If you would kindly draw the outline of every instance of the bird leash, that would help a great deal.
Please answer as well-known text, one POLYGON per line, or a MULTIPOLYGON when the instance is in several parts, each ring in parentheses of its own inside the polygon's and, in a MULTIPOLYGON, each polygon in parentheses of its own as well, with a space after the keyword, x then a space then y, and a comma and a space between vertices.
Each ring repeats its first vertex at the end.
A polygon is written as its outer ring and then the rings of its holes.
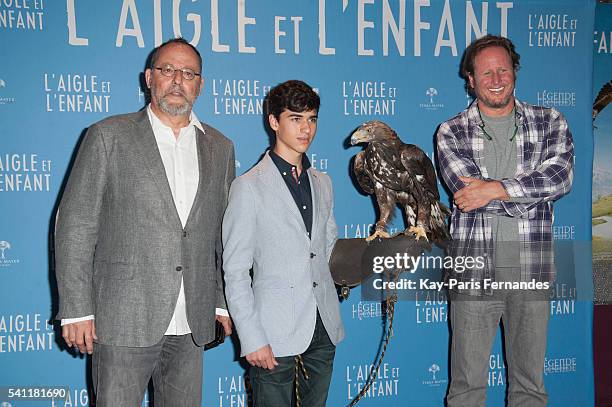
POLYGON ((301 407, 301 398, 299 390, 299 376, 300 370, 307 381, 309 377, 304 366, 303 360, 301 355, 295 355, 295 373, 294 377, 295 395, 296 407, 301 407))
MULTIPOLYGON (((393 335, 393 331, 394 309, 397 302, 397 295, 394 291, 393 295, 387 296, 386 303, 386 313, 388 317, 388 325, 382 350, 377 358, 376 363, 372 365, 365 385, 347 407, 353 407, 359 402, 372 386, 378 375, 379 370, 382 363, 390 340, 393 335)), ((301 355, 295 355, 294 382, 296 407, 301 407, 301 398, 299 388, 299 378, 300 370, 307 381, 309 378, 302 359, 301 355)), ((397 281, 399 275, 399 271, 394 274, 394 281, 397 281)))
MULTIPOLYGON (((380 367, 384 359, 387 348, 391 338, 393 335, 393 324, 396 304, 398 299, 397 293, 397 289, 393 289, 393 294, 389 296, 390 289, 387 288, 386 311, 388 324, 382 349, 375 362, 370 369, 370 371, 367 379, 365 385, 347 407, 353 407, 365 396, 375 381, 378 375, 380 367)), ((393 274, 392 279, 393 282, 397 282, 400 274, 400 270, 396 270, 393 274)))

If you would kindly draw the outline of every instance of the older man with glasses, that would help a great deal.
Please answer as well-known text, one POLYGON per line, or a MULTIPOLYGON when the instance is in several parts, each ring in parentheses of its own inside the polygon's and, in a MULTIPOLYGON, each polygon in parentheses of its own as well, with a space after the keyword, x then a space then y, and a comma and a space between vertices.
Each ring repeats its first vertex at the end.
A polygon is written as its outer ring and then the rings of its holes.
POLYGON ((60 298, 58 318, 62 320, 62 335, 68 346, 93 355, 92 376, 98 406, 140 406, 148 381, 153 378, 155 402, 165 406, 201 406, 202 346, 215 337, 215 317, 223 326, 226 334, 231 334, 231 323, 226 310, 220 266, 221 222, 227 201, 229 186, 234 177, 234 152, 232 143, 215 129, 199 121, 191 109, 203 86, 201 56, 195 48, 183 39, 173 39, 154 49, 145 78, 152 95, 150 104, 140 112, 110 117, 92 125, 82 141, 57 212, 55 240, 56 272, 60 298))

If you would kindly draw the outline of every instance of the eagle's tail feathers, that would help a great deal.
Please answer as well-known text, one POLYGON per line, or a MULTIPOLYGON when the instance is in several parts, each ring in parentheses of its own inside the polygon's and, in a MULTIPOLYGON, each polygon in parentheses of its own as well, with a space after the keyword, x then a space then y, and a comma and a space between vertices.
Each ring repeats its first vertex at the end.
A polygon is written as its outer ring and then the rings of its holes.
POLYGON ((439 202, 435 202, 431 204, 431 211, 429 228, 431 236, 430 241, 439 242, 447 241, 451 239, 446 223, 446 217, 450 214, 450 210, 446 206, 439 202))

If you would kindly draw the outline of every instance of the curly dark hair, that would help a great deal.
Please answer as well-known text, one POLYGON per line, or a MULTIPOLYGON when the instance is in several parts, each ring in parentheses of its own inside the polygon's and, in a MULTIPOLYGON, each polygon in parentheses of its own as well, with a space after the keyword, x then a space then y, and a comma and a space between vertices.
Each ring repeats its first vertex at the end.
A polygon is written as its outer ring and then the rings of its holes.
POLYGON ((309 85, 302 81, 298 80, 289 80, 278 85, 271 89, 266 97, 266 116, 271 114, 278 120, 282 112, 286 109, 291 111, 300 113, 305 111, 314 110, 318 112, 320 105, 320 97, 309 85))
POLYGON ((163 43, 153 50, 150 59, 150 64, 149 68, 153 69, 156 64, 158 56, 162 48, 171 44, 179 44, 187 46, 193 50, 196 55, 198 59, 200 72, 202 68, 202 58, 199 52, 196 47, 195 47, 183 38, 179 37, 178 38, 174 38, 167 41, 163 43))
POLYGON ((474 75, 474 62, 477 55, 486 48, 493 47, 500 47, 506 50, 511 59, 513 67, 515 73, 520 69, 520 55, 515 50, 514 44, 508 39, 504 37, 488 34, 472 42, 466 49, 461 62, 460 71, 460 75, 466 82, 466 88, 471 89, 469 82, 469 75, 474 75))

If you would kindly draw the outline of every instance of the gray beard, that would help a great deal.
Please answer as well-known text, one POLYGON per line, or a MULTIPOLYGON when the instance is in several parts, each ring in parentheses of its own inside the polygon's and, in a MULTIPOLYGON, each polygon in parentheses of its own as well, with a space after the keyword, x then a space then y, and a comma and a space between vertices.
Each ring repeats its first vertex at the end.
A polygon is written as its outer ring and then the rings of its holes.
POLYGON ((186 115, 190 112, 192 108, 192 104, 186 100, 183 104, 175 105, 169 104, 165 96, 157 100, 159 108, 165 113, 171 116, 181 116, 186 115))
POLYGON ((157 102, 157 106, 165 113, 171 116, 181 116, 186 115, 190 113, 192 108, 193 102, 189 101, 187 97, 183 95, 184 99, 184 103, 177 105, 173 105, 169 103, 165 95, 158 97, 158 90, 156 86, 151 86, 151 97, 157 102))

